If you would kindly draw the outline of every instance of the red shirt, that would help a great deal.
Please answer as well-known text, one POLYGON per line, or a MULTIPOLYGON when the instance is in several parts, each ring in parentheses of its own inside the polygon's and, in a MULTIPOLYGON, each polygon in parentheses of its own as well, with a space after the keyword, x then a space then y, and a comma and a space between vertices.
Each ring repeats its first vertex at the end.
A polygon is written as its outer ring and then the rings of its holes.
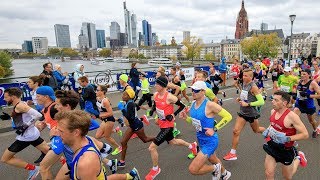
POLYGON ((264 64, 268 67, 269 67, 271 63, 270 60, 271 59, 266 58, 261 62, 264 64))
POLYGON ((237 78, 239 76, 240 72, 240 66, 238 65, 232 65, 231 68, 231 72, 235 72, 236 74, 236 75, 232 77, 237 78))
POLYGON ((165 92, 164 96, 160 100, 159 95, 159 93, 158 92, 154 98, 154 100, 156 104, 156 110, 158 117, 158 123, 160 128, 170 128, 174 127, 174 119, 171 121, 166 120, 165 116, 166 117, 168 115, 173 114, 174 110, 173 104, 167 104, 166 99, 167 101, 167 97, 169 93, 170 92, 165 92))

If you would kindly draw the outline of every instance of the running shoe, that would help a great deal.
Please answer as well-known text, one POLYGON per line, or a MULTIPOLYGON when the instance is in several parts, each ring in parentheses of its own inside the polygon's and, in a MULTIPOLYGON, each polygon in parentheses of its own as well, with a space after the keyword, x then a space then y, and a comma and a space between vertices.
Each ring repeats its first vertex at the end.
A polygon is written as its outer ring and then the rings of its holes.
POLYGON ((214 165, 216 166, 214 167, 216 167, 214 172, 212 172, 212 180, 220 180, 221 174, 221 165, 222 164, 218 163, 214 165))
POLYGON ((301 151, 298 152, 300 159, 300 164, 302 167, 306 167, 307 165, 307 160, 304 153, 301 151))
POLYGON ((129 138, 132 139, 137 138, 138 137, 136 133, 135 133, 129 138))
POLYGON ((122 147, 120 147, 122 146, 118 147, 110 154, 112 155, 116 155, 120 153, 121 151, 122 153, 122 147))
POLYGON ((231 172, 230 172, 226 170, 226 174, 221 174, 221 177, 219 177, 223 180, 227 180, 230 179, 231 175, 231 172))
POLYGON ((150 115, 150 111, 152 110, 148 109, 146 112, 146 116, 149 117, 150 115))
POLYGON ((193 155, 193 153, 189 153, 188 155, 188 159, 193 159, 197 156, 193 155))
POLYGON ((120 136, 124 135, 123 134, 123 133, 120 128, 119 126, 118 126, 114 129, 116 133, 120 136))
POLYGON ((42 161, 46 154, 42 152, 42 153, 36 161, 33 162, 36 164, 37 164, 41 162, 42 161))
POLYGON ((35 166, 35 169, 33 170, 29 170, 29 173, 28 180, 35 180, 39 173, 40 167, 39 166, 35 166))
POLYGON ((130 172, 129 174, 131 175, 133 179, 131 180, 140 180, 140 176, 138 170, 134 167, 130 172))
POLYGON ((273 96, 272 95, 268 98, 272 101, 273 100, 273 96))
POLYGON ((174 138, 175 137, 179 135, 181 132, 176 128, 174 128, 173 133, 174 138))
POLYGON ((222 99, 220 99, 219 98, 218 103, 221 107, 223 104, 223 103, 222 99))
POLYGON ((161 170, 158 166, 158 170, 153 170, 152 167, 150 171, 145 178, 147 180, 153 180, 161 171, 161 170))
POLYGON ((318 136, 317 131, 318 130, 312 132, 312 138, 317 138, 317 134, 318 136))
POLYGON ((320 127, 317 127, 316 131, 319 136, 320 133, 320 127))
POLYGON ((151 123, 150 122, 146 115, 143 115, 143 117, 142 115, 140 119, 143 121, 141 122, 144 122, 147 126, 151 123))
POLYGON ((233 160, 237 160, 237 155, 235 154, 233 154, 230 152, 224 156, 223 159, 227 161, 233 160))
POLYGON ((187 113, 190 111, 190 107, 189 106, 185 106, 184 110, 186 114, 187 113))
POLYGON ((237 89, 236 92, 236 94, 239 94, 239 89, 237 89))
POLYGON ((226 96, 226 92, 224 91, 222 91, 222 94, 225 99, 226 96))
POLYGON ((154 118, 156 121, 158 119, 158 115, 156 114, 154 118))
POLYGON ((117 162, 117 167, 119 167, 123 168, 127 165, 125 165, 125 161, 122 162, 120 161, 117 162))
POLYGON ((113 159, 112 161, 111 159, 112 164, 109 168, 113 175, 114 174, 117 172, 117 168, 118 160, 117 159, 113 159))
POLYGON ((192 154, 196 156, 197 154, 197 144, 198 143, 195 142, 191 143, 192 147, 190 150, 191 150, 192 154))
POLYGON ((118 119, 118 123, 122 126, 120 127, 124 127, 124 122, 122 117, 121 117, 119 118, 118 119))

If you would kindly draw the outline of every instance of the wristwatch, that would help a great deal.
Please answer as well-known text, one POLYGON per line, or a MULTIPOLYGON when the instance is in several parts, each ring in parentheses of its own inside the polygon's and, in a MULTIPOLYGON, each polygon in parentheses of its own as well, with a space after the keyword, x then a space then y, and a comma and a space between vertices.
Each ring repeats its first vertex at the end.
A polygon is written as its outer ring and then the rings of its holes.
POLYGON ((214 132, 217 132, 219 130, 215 127, 213 128, 214 132))
POLYGON ((290 142, 291 140, 291 139, 288 135, 287 137, 287 142, 290 142))

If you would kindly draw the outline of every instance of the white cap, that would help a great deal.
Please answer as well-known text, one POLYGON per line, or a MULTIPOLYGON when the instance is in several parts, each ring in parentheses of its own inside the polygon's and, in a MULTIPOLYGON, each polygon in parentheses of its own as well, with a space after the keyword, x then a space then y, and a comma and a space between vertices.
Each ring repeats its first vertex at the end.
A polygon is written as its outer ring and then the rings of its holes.
POLYGON ((291 67, 285 67, 284 70, 285 72, 289 72, 292 71, 291 67))
POLYGON ((195 90, 206 90, 207 88, 207 86, 205 82, 203 81, 197 81, 191 86, 188 87, 191 88, 195 90))
POLYGON ((176 66, 179 66, 180 68, 181 64, 180 62, 176 62, 176 66))

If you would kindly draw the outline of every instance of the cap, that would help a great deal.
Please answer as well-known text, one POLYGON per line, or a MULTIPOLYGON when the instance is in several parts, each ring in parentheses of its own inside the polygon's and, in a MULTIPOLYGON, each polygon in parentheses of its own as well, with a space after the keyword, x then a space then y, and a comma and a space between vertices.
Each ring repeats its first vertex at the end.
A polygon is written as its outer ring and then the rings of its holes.
POLYGON ((176 66, 179 66, 180 68, 181 64, 180 62, 176 62, 176 66))
POLYGON ((49 86, 40 86, 36 91, 37 94, 46 96, 46 95, 50 97, 54 102, 56 98, 54 92, 53 88, 49 86))
POLYGON ((125 82, 128 82, 128 75, 124 74, 121 74, 119 78, 121 80, 125 82))
POLYGON ((207 88, 207 86, 205 82, 203 81, 197 81, 191 86, 188 87, 191 88, 195 90, 206 90, 207 88))
POLYGON ((166 77, 162 76, 158 77, 156 80, 156 84, 158 84, 163 87, 167 87, 168 81, 166 77))
POLYGON ((135 96, 135 93, 133 89, 132 88, 128 88, 124 91, 127 93, 132 100, 135 96))
POLYGON ((291 67, 285 67, 284 70, 285 72, 289 72, 292 71, 291 67))

